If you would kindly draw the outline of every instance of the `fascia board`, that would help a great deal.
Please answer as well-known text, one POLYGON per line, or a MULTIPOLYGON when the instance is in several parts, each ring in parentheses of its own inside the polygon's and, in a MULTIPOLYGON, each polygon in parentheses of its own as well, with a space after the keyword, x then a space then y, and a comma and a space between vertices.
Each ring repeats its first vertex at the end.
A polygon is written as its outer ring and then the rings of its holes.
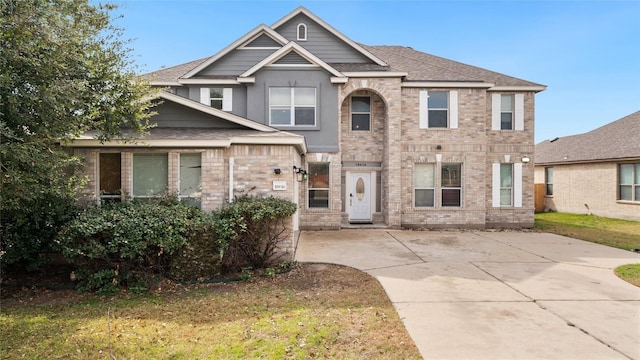
POLYGON ((263 60, 239 76, 238 81, 242 81, 240 78, 248 78, 264 67, 276 61, 291 51, 295 51, 307 60, 319 66, 336 77, 344 77, 344 75, 334 68, 329 65, 295 42, 291 41, 286 45, 263 60))
POLYGON ((203 79, 191 78, 189 79, 178 79, 178 85, 187 84, 196 84, 205 85, 209 84, 214 85, 237 85, 240 83, 236 80, 232 79, 203 79))
POLYGON ((152 86, 181 86, 181 83, 178 81, 151 81, 148 83, 152 86))
POLYGON ((403 82, 400 87, 409 88, 483 88, 488 89, 495 85, 493 83, 475 82, 464 82, 430 81, 425 81, 421 82, 418 81, 414 82, 403 82))
POLYGON ((287 43, 288 40, 264 24, 261 24, 234 42, 193 69, 184 75, 183 74, 183 78, 189 78, 195 75, 233 50, 237 48, 243 44, 247 41, 263 31, 267 33, 271 36, 277 41, 282 43, 283 45, 287 43))
POLYGON ((347 83, 349 78, 347 77, 331 77, 330 80, 331 83, 334 84, 345 84, 347 83))
POLYGON ((159 97, 191 108, 229 121, 255 130, 267 132, 276 131, 276 129, 238 116, 197 102, 180 96, 165 92, 161 92, 159 97))
POLYGON ((140 139, 136 140, 115 140, 104 142, 94 138, 86 138, 80 137, 69 142, 68 147, 124 147, 131 148, 135 147, 142 148, 154 147, 189 148, 216 147, 228 147, 232 144, 229 139, 219 140, 200 140, 178 139, 164 139, 144 140, 140 139))
POLYGON ((376 63, 377 65, 384 66, 389 66, 385 62, 360 46, 333 27, 302 6, 300 6, 289 14, 279 20, 271 26, 274 30, 280 26, 299 14, 303 14, 310 18, 331 33, 365 56, 376 63))
POLYGON ((235 136, 228 139, 210 140, 176 139, 160 139, 146 140, 142 139, 132 140, 115 140, 103 142, 98 139, 81 136, 63 145, 68 147, 87 148, 111 148, 115 147, 124 148, 146 148, 150 147, 161 148, 209 148, 213 147, 222 148, 227 148, 234 144, 257 145, 287 145, 296 146, 302 154, 307 152, 306 144, 304 137, 300 136, 285 137, 279 136, 258 136, 254 137, 248 136, 235 136))
POLYGON ((543 85, 532 85, 530 86, 494 86, 489 88, 488 91, 507 91, 518 92, 529 91, 538 92, 546 90, 547 86, 543 85))
POLYGON ((400 77, 404 77, 408 76, 408 72, 397 72, 375 71, 363 71, 361 72, 343 72, 344 76, 355 78, 381 78, 400 77))

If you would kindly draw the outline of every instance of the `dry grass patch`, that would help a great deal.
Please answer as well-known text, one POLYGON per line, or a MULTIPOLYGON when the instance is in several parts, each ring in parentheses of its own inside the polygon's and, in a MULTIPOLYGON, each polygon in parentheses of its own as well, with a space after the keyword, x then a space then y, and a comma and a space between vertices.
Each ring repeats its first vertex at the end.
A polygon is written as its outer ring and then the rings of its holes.
POLYGON ((420 359, 419 353, 378 282, 368 275, 353 269, 339 266, 338 265, 297 265, 291 272, 273 277, 260 278, 251 282, 183 286, 168 283, 153 294, 138 296, 124 294, 111 298, 86 295, 80 298, 74 293, 60 292, 42 294, 22 293, 10 299, 4 299, 0 317, 0 329, 3 335, 0 339, 1 359, 9 358, 136 359, 186 359, 205 358, 228 359, 251 358, 337 358, 420 359))

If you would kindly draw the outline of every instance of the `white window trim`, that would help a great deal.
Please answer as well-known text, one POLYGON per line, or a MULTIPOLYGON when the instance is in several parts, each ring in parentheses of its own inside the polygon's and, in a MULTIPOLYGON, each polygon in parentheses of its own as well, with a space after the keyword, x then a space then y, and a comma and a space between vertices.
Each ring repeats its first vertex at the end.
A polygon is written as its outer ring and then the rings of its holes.
MULTIPOLYGON (((268 88, 269 94, 269 98, 267 102, 269 117, 269 126, 280 127, 312 128, 318 126, 318 104, 318 95, 317 88, 309 86, 292 87, 284 86, 273 86, 268 88), (290 120, 288 124, 272 124, 271 113, 271 106, 270 102, 271 96, 271 88, 286 88, 290 89, 291 93, 290 116, 290 120), (295 100, 295 89, 314 89, 314 124, 310 125, 296 125, 295 120, 295 107, 296 109, 295 100)), ((273 105, 276 106, 283 106, 281 105, 273 105)))
POLYGON ((306 25, 307 24, 301 23, 296 27, 296 35, 297 41, 307 41, 308 29, 306 25), (300 36, 300 30, 301 28, 304 29, 304 36, 300 36))
MULTIPOLYGON (((222 104, 222 108, 221 110, 229 112, 232 111, 232 102, 233 88, 222 88, 223 92, 222 104)), ((210 88, 206 87, 207 88, 200 88, 200 103, 205 104, 203 105, 211 106, 210 88)))
POLYGON ((458 114, 458 90, 450 90, 448 91, 437 91, 440 92, 448 92, 448 106, 447 113, 448 119, 446 128, 431 128, 428 126, 429 122, 428 115, 428 101, 429 91, 419 91, 419 128, 424 129, 457 129, 459 125, 458 114))
POLYGON ((437 179, 436 172, 438 171, 438 167, 436 163, 429 163, 425 162, 423 163, 414 163, 414 173, 416 170, 416 165, 421 164, 428 165, 432 165, 432 172, 434 187, 420 187, 416 186, 415 179, 415 174, 413 181, 413 207, 417 209, 431 209, 436 208, 438 196, 437 198, 437 179), (433 206, 420 206, 416 205, 416 190, 433 190, 433 206))
MULTIPOLYGON (((524 131, 524 94, 516 93, 514 96, 513 123, 513 130, 518 131, 524 131)), ((501 99, 502 93, 492 93, 492 130, 501 130, 501 99)), ((506 131, 512 131, 510 130, 503 130, 506 131)))
POLYGON ((501 163, 497 162, 492 164, 492 206, 496 208, 504 207, 505 208, 518 208, 522 207, 523 201, 523 163, 512 163, 512 206, 501 205, 501 170, 500 172, 501 163))

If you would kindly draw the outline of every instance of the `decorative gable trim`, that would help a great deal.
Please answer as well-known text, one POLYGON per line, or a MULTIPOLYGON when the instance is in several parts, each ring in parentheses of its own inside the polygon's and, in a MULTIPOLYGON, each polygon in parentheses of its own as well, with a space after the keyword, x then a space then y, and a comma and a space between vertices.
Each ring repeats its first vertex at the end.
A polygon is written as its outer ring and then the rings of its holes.
POLYGON ((184 78, 190 78, 194 76, 233 50, 238 48, 263 34, 266 34, 281 45, 287 44, 288 40, 272 29, 263 24, 261 24, 219 52, 203 62, 181 77, 184 78))
POLYGON ((389 66, 385 62, 368 51, 344 35, 327 23, 312 13, 304 7, 300 6, 289 14, 279 20, 271 26, 272 29, 276 29, 294 17, 300 14, 304 14, 311 19, 344 42, 380 66, 389 66))
POLYGON ((345 83, 347 78, 343 74, 320 59, 301 46, 294 42, 289 42, 289 43, 260 62, 249 69, 238 77, 238 82, 245 83, 251 83, 255 82, 253 75, 264 67, 275 64, 284 57, 294 53, 306 60, 309 63, 296 66, 317 66, 332 74, 331 83, 345 83))

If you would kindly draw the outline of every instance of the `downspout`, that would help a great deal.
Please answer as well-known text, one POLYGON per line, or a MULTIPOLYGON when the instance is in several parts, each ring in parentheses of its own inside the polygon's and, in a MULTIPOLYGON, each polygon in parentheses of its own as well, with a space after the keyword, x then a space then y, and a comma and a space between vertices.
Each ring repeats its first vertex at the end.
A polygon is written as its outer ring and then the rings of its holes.
POLYGON ((229 160, 229 198, 228 202, 230 203, 233 202, 234 195, 233 191, 234 185, 233 186, 234 180, 234 165, 235 161, 234 157, 230 157, 229 160))

